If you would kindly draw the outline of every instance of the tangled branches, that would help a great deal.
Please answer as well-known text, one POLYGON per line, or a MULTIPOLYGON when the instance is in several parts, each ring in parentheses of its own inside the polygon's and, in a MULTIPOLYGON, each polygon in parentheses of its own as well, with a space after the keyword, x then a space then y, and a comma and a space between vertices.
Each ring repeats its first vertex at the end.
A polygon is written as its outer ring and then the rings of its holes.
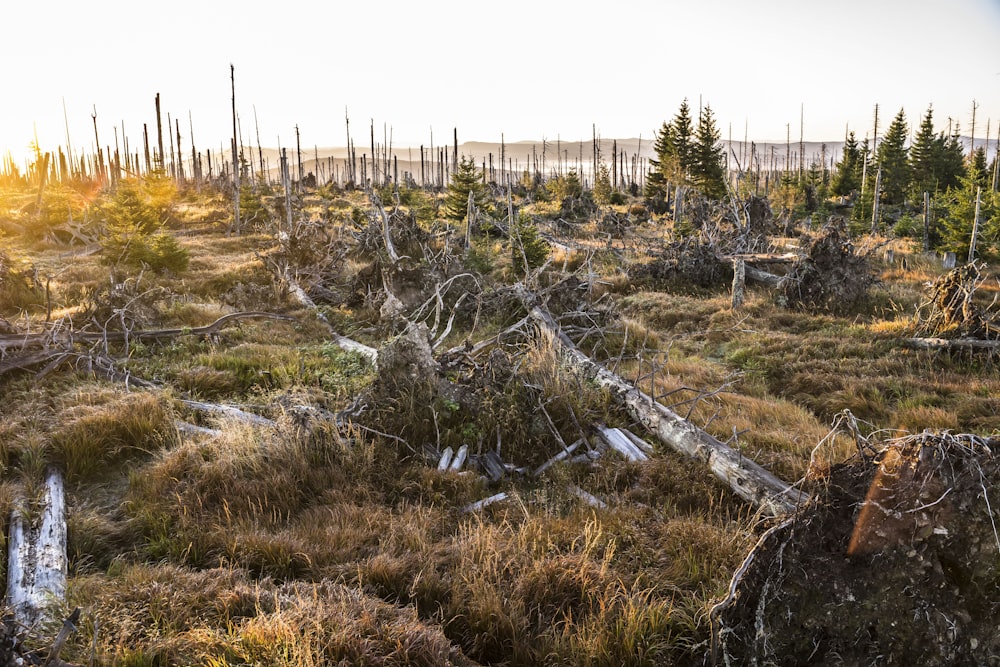
POLYGON ((975 302, 976 292, 983 282, 982 265, 971 263, 957 268, 942 276, 929 285, 928 299, 918 307, 913 324, 914 333, 919 336, 933 336, 943 338, 969 338, 983 340, 1000 340, 1000 328, 995 323, 995 301, 986 308, 975 302))

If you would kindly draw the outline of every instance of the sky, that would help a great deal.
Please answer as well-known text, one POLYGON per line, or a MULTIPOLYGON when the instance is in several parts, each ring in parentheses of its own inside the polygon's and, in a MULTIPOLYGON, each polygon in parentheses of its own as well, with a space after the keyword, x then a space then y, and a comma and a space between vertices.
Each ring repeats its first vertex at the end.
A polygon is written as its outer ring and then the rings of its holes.
POLYGON ((932 103, 938 129, 946 128, 950 116, 968 134, 976 101, 976 134, 982 138, 989 118, 993 140, 1000 126, 1000 0, 689 0, 614 0, 602 3, 524 0, 489 3, 449 0, 314 1, 180 0, 156 3, 119 0, 4 1, 0 7, 0 153, 25 156, 36 134, 43 152, 65 144, 67 122, 74 151, 94 149, 94 111, 101 145, 114 145, 115 131, 140 146, 143 122, 155 128, 154 96, 160 93, 163 115, 179 120, 183 145, 190 150, 191 128, 198 147, 218 149, 231 135, 230 63, 235 67, 236 104, 245 143, 256 143, 255 125, 264 146, 293 145, 296 124, 304 147, 345 145, 345 111, 358 147, 369 144, 369 124, 374 121, 378 138, 390 127, 394 146, 448 143, 456 127, 460 141, 589 140, 594 127, 603 138, 650 137, 686 98, 711 105, 723 137, 797 141, 801 127, 806 141, 839 141, 849 126, 860 138, 870 132, 876 103, 882 129, 902 107, 914 127, 932 103))

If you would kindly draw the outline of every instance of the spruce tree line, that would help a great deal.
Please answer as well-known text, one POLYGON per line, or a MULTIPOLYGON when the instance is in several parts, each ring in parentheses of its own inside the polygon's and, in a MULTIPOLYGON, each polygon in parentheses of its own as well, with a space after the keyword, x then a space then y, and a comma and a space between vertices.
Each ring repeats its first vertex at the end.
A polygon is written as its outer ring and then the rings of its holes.
POLYGON ((650 167, 644 194, 654 207, 663 207, 670 197, 670 190, 676 186, 696 188, 706 196, 715 199, 723 199, 726 195, 726 179, 724 155, 713 111, 707 104, 700 109, 696 127, 693 123, 689 104, 686 97, 673 119, 663 124, 656 134, 654 145, 655 157, 649 160, 650 167))
POLYGON ((994 177, 996 163, 989 165, 984 145, 978 147, 966 156, 957 125, 949 132, 935 130, 932 107, 928 107, 911 142, 908 141, 909 129, 904 110, 898 112, 875 150, 871 151, 867 137, 860 146, 853 132, 848 135, 830 190, 830 194, 846 198, 853 205, 852 217, 864 227, 871 223, 874 229, 917 237, 923 236, 924 192, 928 193, 931 203, 929 237, 930 248, 943 251, 952 251, 963 258, 968 256, 974 222, 977 192, 980 206, 980 232, 977 244, 979 255, 1000 256, 1000 204, 994 177))

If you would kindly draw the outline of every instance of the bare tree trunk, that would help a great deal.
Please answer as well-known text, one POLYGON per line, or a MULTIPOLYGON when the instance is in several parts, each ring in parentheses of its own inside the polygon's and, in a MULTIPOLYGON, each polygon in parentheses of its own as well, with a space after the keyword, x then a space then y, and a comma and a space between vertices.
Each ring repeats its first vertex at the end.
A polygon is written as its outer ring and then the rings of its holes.
POLYGON ((745 289, 746 265, 745 260, 741 257, 733 259, 734 276, 732 284, 732 298, 731 305, 734 310, 738 309, 743 305, 745 298, 745 289))
POLYGON ((154 165, 156 169, 163 171, 165 170, 164 154, 164 146, 162 128, 160 100, 160 95, 158 92, 155 97, 155 104, 157 120, 157 126, 158 146, 159 154, 158 158, 154 156, 154 165))
POLYGON ((234 65, 231 63, 231 92, 233 132, 232 147, 233 174, 234 192, 234 216, 233 231, 238 236, 241 232, 240 205, 240 171, 237 150, 237 141, 238 137, 237 126, 237 120, 235 100, 235 82, 234 65))
POLYGON ((980 223, 981 189, 981 187, 977 187, 975 206, 974 221, 968 257, 968 263, 974 262, 980 223))
POLYGON ((634 419, 638 420, 664 443, 680 453, 703 462, 710 468, 716 477, 725 483, 740 497, 760 507, 769 514, 778 515, 793 511, 801 504, 809 499, 808 495, 793 488, 768 471, 654 400, 633 385, 583 354, 559 328, 547 312, 536 306, 530 309, 529 316, 544 329, 552 333, 554 341, 561 346, 569 363, 601 386, 609 389, 634 419))

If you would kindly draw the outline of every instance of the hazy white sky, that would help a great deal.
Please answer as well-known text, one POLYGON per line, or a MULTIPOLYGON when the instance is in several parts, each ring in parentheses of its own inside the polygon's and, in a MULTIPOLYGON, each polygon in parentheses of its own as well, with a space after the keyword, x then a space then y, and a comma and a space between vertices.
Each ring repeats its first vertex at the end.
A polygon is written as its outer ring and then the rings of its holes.
POLYGON ((392 127, 395 145, 416 145, 449 141, 453 126, 464 140, 579 139, 589 138, 594 123, 602 137, 650 137, 687 96, 696 109, 699 96, 713 107, 725 138, 731 126, 734 138, 785 139, 786 123, 797 140, 801 104, 805 107, 805 140, 841 140, 846 124, 864 137, 878 102, 885 125, 902 106, 914 125, 932 102, 939 128, 951 117, 970 129, 973 99, 978 103, 976 134, 983 137, 989 117, 994 139, 1000 122, 1000 0, 689 0, 615 0, 600 3, 515 0, 493 3, 441 0, 322 1, 184 0, 154 3, 131 0, 2 0, 0 7, 0 150, 24 155, 36 128, 43 151, 65 143, 64 99, 74 148, 93 147, 92 110, 96 107, 101 144, 113 144, 115 125, 139 147, 143 122, 155 127, 154 95, 161 94, 163 112, 180 119, 184 145, 190 147, 188 113, 193 114, 195 139, 200 148, 217 148, 231 133, 229 63, 236 66, 236 96, 245 142, 252 141, 255 106, 264 145, 294 144, 294 125, 299 124, 303 146, 345 144, 345 106, 358 147, 368 144, 369 120, 392 127))

